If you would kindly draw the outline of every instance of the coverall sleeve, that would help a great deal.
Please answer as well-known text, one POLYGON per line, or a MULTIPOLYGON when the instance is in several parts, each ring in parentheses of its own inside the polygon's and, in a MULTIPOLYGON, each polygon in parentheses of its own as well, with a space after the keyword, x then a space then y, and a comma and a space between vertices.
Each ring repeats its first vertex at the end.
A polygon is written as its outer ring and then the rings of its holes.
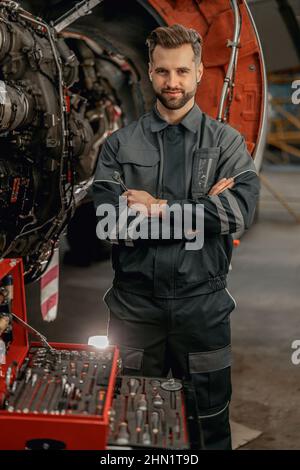
POLYGON ((120 197, 124 191, 120 184, 112 179, 114 171, 118 171, 123 180, 122 167, 118 162, 116 157, 119 147, 119 141, 116 135, 112 134, 106 140, 101 150, 99 157, 92 188, 94 205, 95 206, 98 223, 97 228, 97 234, 99 238, 107 240, 114 244, 124 244, 127 246, 134 246, 147 243, 168 243, 180 240, 173 240, 172 233, 169 240, 166 240, 161 237, 160 222, 158 219, 158 225, 156 228, 156 237, 152 238, 153 230, 151 233, 151 218, 144 215, 139 215, 134 211, 127 207, 127 200, 120 197), (137 229, 141 227, 142 222, 146 227, 146 234, 144 238, 134 238, 131 234, 131 228, 137 229), (110 210, 112 217, 110 220, 110 224, 106 223, 108 219, 106 210, 110 210), (101 235, 99 228, 102 223, 101 235))
POLYGON ((116 158, 119 148, 119 141, 116 133, 112 133, 106 140, 102 147, 99 157, 92 187, 93 199, 98 222, 97 229, 98 238, 105 239, 114 244, 124 244, 127 246, 134 246, 142 244, 160 244, 179 243, 183 237, 183 232, 180 231, 180 236, 174 236, 174 228, 171 221, 168 225, 167 235, 163 235, 162 225, 164 225, 160 218, 155 218, 155 225, 151 217, 139 214, 127 207, 127 201, 125 197, 123 200, 123 206, 120 205, 120 197, 124 191, 118 182, 114 181, 112 177, 115 171, 118 171, 123 180, 122 166, 118 162, 116 158), (108 218, 106 213, 104 214, 105 206, 110 212, 113 208, 114 214, 114 220, 111 221, 110 227, 106 225, 107 229, 99 235, 98 227, 102 224, 102 229, 108 218), (142 224, 145 230, 145 237, 133 237, 131 229, 133 228, 140 232, 142 224), (99 213, 100 206, 102 209, 101 214, 99 213))
POLYGON ((253 160, 247 150, 244 138, 239 133, 229 126, 225 125, 221 136, 219 145, 221 149, 220 156, 216 170, 214 184, 222 178, 227 178, 234 177, 234 188, 225 190, 218 195, 206 195, 195 198, 183 200, 169 200, 168 204, 171 208, 173 204, 178 203, 182 209, 184 204, 192 205, 193 218, 196 218, 196 204, 203 204, 204 208, 204 233, 209 236, 234 233, 248 229, 252 223, 259 194, 260 185, 255 166, 253 160))
POLYGON ((92 186, 94 203, 96 210, 100 204, 111 204, 115 206, 119 204, 119 198, 122 194, 123 190, 118 182, 113 180, 114 171, 118 171, 122 177, 122 171, 121 166, 116 159, 116 155, 118 150, 119 145, 117 137, 113 134, 105 140, 105 141, 101 149, 92 186))
MULTIPOLYGON (((96 210, 98 224, 107 220, 108 211, 110 211, 110 224, 104 225, 107 229, 107 235, 105 238, 102 234, 100 239, 106 239, 112 243, 119 243, 118 224, 121 209, 120 204, 120 197, 124 191, 120 184, 112 179, 115 171, 118 171, 122 179, 122 168, 116 158, 119 146, 119 142, 117 136, 113 132, 105 141, 103 145, 99 156, 92 188, 94 205, 96 210), (104 208, 100 215, 100 208, 104 208)), ((132 241, 125 239, 122 241, 127 245, 132 245, 132 241)), ((97 225, 97 234, 99 237, 98 227, 97 225)))

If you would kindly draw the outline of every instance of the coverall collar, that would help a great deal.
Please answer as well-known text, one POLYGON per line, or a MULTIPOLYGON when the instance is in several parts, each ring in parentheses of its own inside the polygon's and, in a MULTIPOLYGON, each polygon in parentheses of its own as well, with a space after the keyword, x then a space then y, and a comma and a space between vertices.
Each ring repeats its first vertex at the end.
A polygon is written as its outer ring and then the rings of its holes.
MULTIPOLYGON (((180 122, 185 128, 194 133, 196 133, 199 128, 199 124, 202 118, 202 112, 196 103, 194 105, 184 118, 180 122)), ((163 119, 163 118, 159 113, 155 104, 150 115, 151 122, 150 126, 152 132, 157 132, 162 130, 167 127, 169 123, 163 119)))

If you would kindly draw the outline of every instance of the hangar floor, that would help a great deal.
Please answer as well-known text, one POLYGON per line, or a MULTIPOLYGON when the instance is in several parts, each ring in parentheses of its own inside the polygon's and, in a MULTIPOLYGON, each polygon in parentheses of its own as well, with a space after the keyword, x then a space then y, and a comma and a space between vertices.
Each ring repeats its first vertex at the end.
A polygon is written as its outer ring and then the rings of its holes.
MULTIPOLYGON (((291 363, 292 341, 300 338, 300 290, 300 225, 296 223, 288 212, 262 187, 259 209, 258 221, 243 238, 233 257, 233 269, 230 275, 229 288, 239 305, 232 315, 233 343, 234 357, 233 378, 234 392, 231 410, 233 420, 263 432, 260 437, 243 447, 250 449, 300 449, 300 368, 291 363)), ((59 313, 56 322, 48 324, 43 322, 39 310, 39 299, 38 284, 27 286, 27 305, 29 321, 52 341, 65 342, 81 342, 86 343, 89 336, 106 333, 107 309, 101 298, 111 284, 112 272, 109 261, 95 264, 88 268, 77 268, 66 266, 61 267, 59 313)), ((263 174, 277 191, 281 192, 300 218, 300 166, 296 167, 265 168, 263 174)))

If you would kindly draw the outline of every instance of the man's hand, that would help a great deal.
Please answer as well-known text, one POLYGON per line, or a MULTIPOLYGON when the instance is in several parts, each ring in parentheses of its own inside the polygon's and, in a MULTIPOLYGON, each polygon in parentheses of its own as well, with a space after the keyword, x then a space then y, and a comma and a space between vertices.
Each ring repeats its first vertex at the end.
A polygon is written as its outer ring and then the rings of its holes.
POLYGON ((160 217, 163 213, 163 207, 167 202, 167 200, 156 199, 152 195, 145 191, 129 189, 121 195, 127 197, 127 203, 128 207, 140 212, 147 216, 154 217, 160 217))
POLYGON ((233 187, 234 185, 234 178, 223 178, 215 184, 210 190, 208 194, 209 195, 217 195, 221 193, 226 189, 229 189, 233 187))
POLYGON ((3 334, 9 325, 9 321, 10 323, 9 317, 7 317, 5 316, 0 318, 0 336, 1 338, 2 332, 3 334))
MULTIPOLYGON (((147 192, 142 190, 129 189, 129 190, 124 192, 122 195, 127 197, 127 204, 129 208, 132 208, 147 216, 153 217, 157 217, 164 216, 164 207, 167 203, 167 200, 157 199, 147 192)), ((234 178, 223 178, 214 185, 210 190, 208 194, 211 195, 217 195, 221 193, 226 189, 231 189, 234 185, 234 178)))

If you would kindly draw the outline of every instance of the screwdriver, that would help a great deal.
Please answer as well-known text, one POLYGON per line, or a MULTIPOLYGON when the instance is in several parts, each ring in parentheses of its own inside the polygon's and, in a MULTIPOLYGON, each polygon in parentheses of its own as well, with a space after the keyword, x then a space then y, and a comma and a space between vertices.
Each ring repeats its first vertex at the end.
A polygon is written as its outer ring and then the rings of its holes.
POLYGON ((170 401, 171 409, 172 409, 176 410, 177 408, 177 400, 176 393, 173 391, 171 391, 170 394, 170 401))
POLYGON ((159 408, 163 407, 163 400, 159 393, 157 393, 153 399, 153 405, 154 407, 159 408))
POLYGON ((138 438, 140 434, 142 429, 143 420, 143 416, 144 414, 142 410, 138 409, 137 411, 136 409, 136 433, 138 434, 138 438))
POLYGON ((130 378, 128 385, 129 385, 129 392, 131 397, 133 398, 136 394, 139 387, 139 382, 138 380, 134 378, 130 378))
POLYGON ((131 377, 128 383, 129 388, 129 392, 131 399, 131 405, 133 411, 134 409, 134 401, 135 397, 140 385, 140 382, 136 379, 131 377))
POLYGON ((119 431, 116 443, 120 445, 125 445, 129 443, 129 434, 127 426, 127 422, 122 422, 119 427, 119 431))
POLYGON ((116 400, 114 399, 112 406, 109 411, 108 413, 109 417, 109 423, 110 431, 113 432, 114 432, 115 427, 115 423, 116 411, 114 407, 115 403, 116 405, 116 400))
POLYGON ((151 445, 151 438, 149 430, 149 425, 145 423, 144 430, 142 438, 142 443, 145 445, 151 445))
POLYGON ((176 422, 174 432, 175 430, 175 434, 178 440, 179 439, 180 439, 181 434, 180 430, 181 432, 181 423, 179 413, 176 413, 176 422))
POLYGON ((143 411, 147 411, 147 402, 145 394, 141 394, 140 397, 139 402, 138 400, 137 408, 143 411))
POLYGON ((159 416, 158 412, 155 411, 151 413, 151 421, 152 433, 154 434, 158 434, 159 432, 159 416))
POLYGON ((118 171, 114 171, 112 178, 117 182, 118 182, 124 191, 128 191, 128 189, 122 179, 119 172, 118 171))
POLYGON ((96 406, 96 414, 100 414, 102 413, 105 399, 105 395, 106 395, 104 390, 100 390, 98 396, 98 402, 96 406))

